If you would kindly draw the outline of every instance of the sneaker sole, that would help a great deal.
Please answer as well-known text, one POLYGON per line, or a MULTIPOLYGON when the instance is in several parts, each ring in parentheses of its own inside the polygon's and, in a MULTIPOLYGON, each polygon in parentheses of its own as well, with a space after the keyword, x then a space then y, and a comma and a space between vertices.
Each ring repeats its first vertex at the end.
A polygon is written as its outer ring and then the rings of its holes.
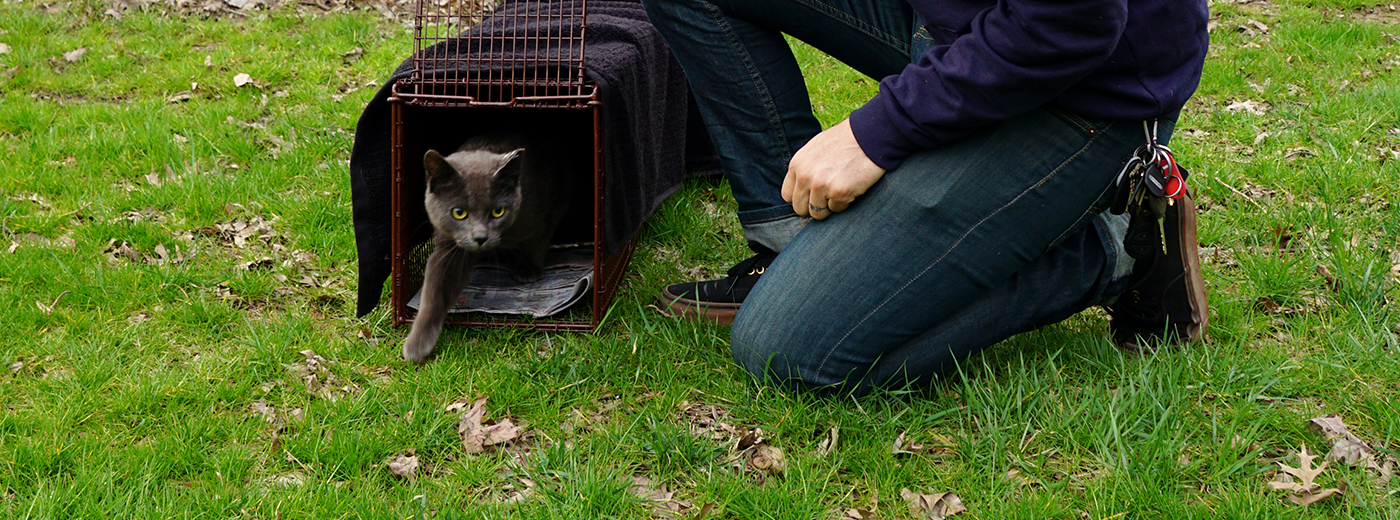
POLYGON ((663 289, 657 297, 659 307, 666 316, 715 323, 721 325, 731 325, 740 307, 738 303, 706 303, 672 294, 667 290, 663 289))
POLYGON ((1208 322, 1208 303, 1199 256, 1199 243, 1197 235, 1197 214, 1194 200, 1189 191, 1177 203, 1178 227, 1181 241, 1177 245, 1188 278, 1187 282, 1188 301, 1191 308, 1193 324, 1186 327, 1186 341, 1195 343, 1204 340, 1208 322))

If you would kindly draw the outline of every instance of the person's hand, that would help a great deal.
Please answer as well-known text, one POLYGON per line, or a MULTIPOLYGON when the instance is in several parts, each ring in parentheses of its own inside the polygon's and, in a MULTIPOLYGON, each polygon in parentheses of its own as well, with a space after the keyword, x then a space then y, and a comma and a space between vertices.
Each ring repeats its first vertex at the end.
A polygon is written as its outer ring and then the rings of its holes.
POLYGON ((794 211, 800 216, 821 220, 845 209, 884 175, 885 171, 870 160, 859 146, 851 130, 848 119, 817 135, 794 154, 782 186, 783 199, 793 204, 794 211))

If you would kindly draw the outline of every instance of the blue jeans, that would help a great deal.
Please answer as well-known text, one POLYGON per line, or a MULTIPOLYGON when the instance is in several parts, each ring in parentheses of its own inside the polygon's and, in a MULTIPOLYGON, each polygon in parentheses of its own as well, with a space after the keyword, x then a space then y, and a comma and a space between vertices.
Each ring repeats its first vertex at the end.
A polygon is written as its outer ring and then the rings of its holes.
MULTIPOLYGON (((861 395, 878 386, 922 385, 974 353, 1015 334, 1064 319, 1122 290, 1129 261, 1120 249, 1125 219, 1101 214, 1111 199, 1113 181, 1123 162, 1143 140, 1141 121, 1088 120, 1050 106, 979 131, 965 140, 911 156, 844 211, 820 222, 799 220, 779 192, 791 155, 819 131, 799 68, 781 33, 786 32, 876 78, 897 73, 932 43, 909 6, 900 0, 643 0, 647 11, 685 70, 732 187, 747 238, 781 253, 745 300, 730 333, 734 359, 753 374, 803 389, 861 395)), ((1161 136, 1164 143, 1171 133, 1170 117, 1161 136)))

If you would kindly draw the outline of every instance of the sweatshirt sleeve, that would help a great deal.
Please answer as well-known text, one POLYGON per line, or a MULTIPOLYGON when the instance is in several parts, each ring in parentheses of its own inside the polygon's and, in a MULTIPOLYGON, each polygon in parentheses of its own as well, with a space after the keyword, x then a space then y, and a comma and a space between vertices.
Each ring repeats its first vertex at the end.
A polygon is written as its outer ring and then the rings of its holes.
POLYGON ((976 129, 1026 113, 1049 102, 1105 62, 1117 46, 1127 24, 1127 0, 1002 0, 973 18, 970 29, 949 44, 935 47, 899 74, 883 78, 877 95, 850 115, 852 130, 864 153, 878 166, 891 171, 915 151, 934 148, 964 137, 976 129))

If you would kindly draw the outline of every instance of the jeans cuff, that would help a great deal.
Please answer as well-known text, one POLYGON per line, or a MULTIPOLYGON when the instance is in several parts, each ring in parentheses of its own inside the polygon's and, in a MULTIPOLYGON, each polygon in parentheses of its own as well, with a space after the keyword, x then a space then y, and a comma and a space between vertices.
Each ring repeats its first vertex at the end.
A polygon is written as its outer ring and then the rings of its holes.
MULTIPOLYGON (((770 208, 786 210, 783 215, 762 219, 754 219, 744 213, 758 213, 756 212, 741 212, 739 216, 744 235, 746 240, 757 243, 774 251, 780 253, 785 247, 803 228, 807 219, 802 218, 793 213, 789 207, 782 208, 770 208)), ((770 210, 758 210, 766 212, 770 210)))

